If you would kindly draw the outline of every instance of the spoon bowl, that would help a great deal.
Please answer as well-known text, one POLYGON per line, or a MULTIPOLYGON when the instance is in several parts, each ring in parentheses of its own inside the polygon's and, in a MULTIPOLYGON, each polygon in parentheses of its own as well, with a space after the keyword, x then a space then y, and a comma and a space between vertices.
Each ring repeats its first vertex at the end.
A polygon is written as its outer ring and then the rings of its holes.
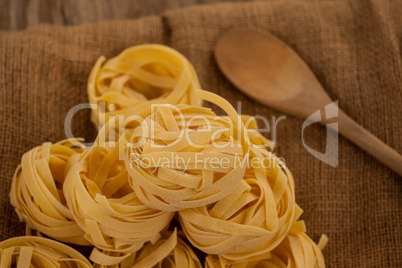
MULTIPOLYGON (((215 58, 220 69, 227 78, 239 89, 247 95, 259 102, 283 112, 302 118, 308 118, 333 102, 306 63, 288 46, 276 37, 266 32, 254 29, 236 29, 227 33, 219 39, 215 49, 215 58)), ((341 134, 402 176, 402 156, 377 138, 345 114, 342 110, 338 109, 338 128, 334 128, 334 123, 327 126, 341 134)))

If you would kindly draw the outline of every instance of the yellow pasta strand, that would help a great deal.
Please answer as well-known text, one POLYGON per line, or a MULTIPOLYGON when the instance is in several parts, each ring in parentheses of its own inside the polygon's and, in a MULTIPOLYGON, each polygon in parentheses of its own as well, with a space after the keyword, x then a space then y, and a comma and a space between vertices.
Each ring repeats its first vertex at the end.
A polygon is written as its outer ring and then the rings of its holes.
POLYGON ((169 47, 156 44, 146 44, 128 48, 115 57, 105 62, 105 57, 100 57, 94 66, 89 77, 88 84, 88 96, 91 104, 95 104, 97 108, 92 110, 91 119, 95 126, 100 128, 112 117, 116 115, 138 115, 145 117, 150 114, 151 104, 186 104, 199 106, 203 103, 195 95, 195 90, 200 88, 199 81, 192 65, 184 56, 177 51, 169 47))
POLYGON ((145 268, 149 267, 170 268, 201 268, 202 266, 192 249, 181 239, 177 235, 176 229, 173 233, 169 232, 163 233, 162 238, 154 244, 148 243, 136 253, 127 258, 119 264, 106 266, 102 265, 94 265, 94 268, 145 268))
MULTIPOLYGON (((116 253, 123 253, 126 257, 140 249, 148 241, 157 241, 160 237, 160 232, 168 226, 173 216, 173 213, 153 209, 143 204, 128 184, 128 174, 123 161, 119 159, 119 149, 124 141, 123 136, 115 146, 110 146, 106 142, 104 147, 95 146, 85 151, 71 168, 64 183, 64 192, 67 204, 79 226, 84 230, 86 239, 99 249, 116 253)), ((95 249, 94 258, 100 254, 99 250, 95 249)))
POLYGON ((83 245, 89 245, 89 242, 83 237, 84 233, 80 227, 75 222, 72 214, 67 207, 62 189, 66 174, 70 166, 69 160, 83 151, 83 145, 78 142, 73 144, 68 139, 54 144, 49 143, 45 143, 40 146, 36 147, 23 155, 21 165, 17 168, 13 178, 10 194, 10 199, 11 203, 15 208, 20 220, 26 222, 28 230, 35 229, 42 233, 61 241, 83 245))
POLYGON ((27 236, 22 237, 16 237, 0 242, 0 268, 7 268, 15 267, 19 268, 34 267, 59 268, 70 268, 74 267, 79 268, 91 268, 92 266, 88 260, 76 250, 59 242, 41 237, 27 236))

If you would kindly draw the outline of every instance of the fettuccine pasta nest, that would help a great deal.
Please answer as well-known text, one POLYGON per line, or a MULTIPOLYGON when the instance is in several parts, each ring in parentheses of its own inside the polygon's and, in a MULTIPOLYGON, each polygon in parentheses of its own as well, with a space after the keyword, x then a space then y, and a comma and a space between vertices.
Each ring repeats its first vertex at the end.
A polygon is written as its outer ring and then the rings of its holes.
POLYGON ((86 258, 77 251, 70 247, 59 242, 41 237, 27 236, 23 237, 16 237, 0 242, 0 265, 2 268, 23 267, 68 268, 91 268, 92 266, 86 258))
POLYGON ((35 229, 42 233, 61 241, 83 245, 89 245, 89 243, 84 237, 84 231, 77 225, 71 212, 67 207, 64 195, 62 189, 66 174, 71 166, 69 161, 72 156, 83 152, 83 146, 79 142, 72 144, 68 139, 54 144, 47 142, 29 151, 23 155, 20 166, 16 170, 12 182, 10 194, 10 200, 20 220, 26 222, 28 230, 35 229))
POLYGON ((198 92, 208 97, 213 97, 214 101, 231 115, 220 118, 209 108, 180 105, 172 107, 168 105, 157 106, 152 113, 136 128, 132 132, 125 159, 127 171, 130 175, 130 184, 142 201, 153 208, 169 211, 177 211, 187 208, 198 207, 213 203, 223 198, 232 192, 241 181, 245 171, 249 150, 249 142, 241 119, 230 105, 220 97, 208 92, 198 92))
POLYGON ((295 208, 294 183, 292 174, 278 159, 263 148, 251 148, 250 164, 245 173, 244 178, 234 191, 229 195, 213 204, 195 208, 183 210, 179 212, 181 224, 188 239, 194 246, 209 254, 218 254, 228 259, 234 260, 243 259, 268 252, 275 248, 285 237, 294 220, 295 208))
MULTIPOLYGON (((171 268, 180 268, 184 267, 189 268, 201 268, 202 266, 198 258, 191 248, 181 239, 177 235, 177 231, 172 232, 164 232, 161 239, 156 244, 148 243, 136 253, 131 255, 118 264, 112 265, 94 265, 94 268, 139 268, 148 267, 171 268)), ((114 257, 112 253, 108 258, 104 258, 102 262, 114 262, 113 258, 120 258, 118 257, 114 257)))
MULTIPOLYGON (((206 257, 205 266, 207 268, 242 268, 267 267, 290 268, 306 267, 311 268, 321 268, 326 267, 322 253, 323 248, 326 246, 328 239, 324 234, 317 245, 306 233, 305 225, 303 221, 297 221, 292 226, 288 233, 281 243, 273 250, 262 254, 243 259, 235 260, 230 260, 226 259, 222 256, 214 255, 209 255, 206 257)), ((297 214, 301 213, 299 208, 297 214)))
POLYGON ((102 250, 128 254, 132 253, 138 250, 148 241, 156 242, 160 237, 160 232, 168 226, 174 214, 170 212, 153 209, 143 204, 128 184, 128 174, 123 161, 119 160, 118 153, 119 146, 110 146, 101 147, 95 146, 87 150, 77 158, 66 178, 64 185, 64 193, 69 207, 77 223, 85 232, 85 238, 98 248, 102 250))
POLYGON ((94 66, 89 77, 88 84, 88 95, 90 103, 95 105, 91 115, 91 119, 95 126, 100 128, 112 117, 118 115, 130 116, 131 115, 138 115, 145 117, 150 114, 150 110, 151 104, 178 104, 201 105, 201 100, 195 96, 195 90, 200 89, 198 78, 191 63, 181 54, 173 49, 162 45, 152 44, 133 46, 125 50, 117 56, 106 61, 105 57, 100 57, 94 66))

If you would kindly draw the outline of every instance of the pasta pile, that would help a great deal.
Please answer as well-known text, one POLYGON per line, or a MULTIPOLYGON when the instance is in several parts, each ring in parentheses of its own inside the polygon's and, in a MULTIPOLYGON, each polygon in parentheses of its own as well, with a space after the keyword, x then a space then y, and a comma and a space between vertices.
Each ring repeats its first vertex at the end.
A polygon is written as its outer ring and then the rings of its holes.
POLYGON ((69 162, 70 157, 83 152, 83 146, 78 142, 74 144, 67 140, 52 144, 48 142, 31 150, 23 155, 21 165, 17 168, 13 178, 10 194, 10 200, 21 221, 26 221, 28 229, 35 229, 44 234, 64 242, 73 243, 81 245, 91 245, 84 237, 84 233, 74 220, 72 213, 67 207, 64 195, 62 189, 64 183, 65 177, 71 166, 69 162))
POLYGON ((126 259, 118 265, 109 266, 95 265, 94 268, 127 268, 125 267, 136 268, 146 267, 175 268, 185 267, 194 268, 202 268, 201 264, 194 252, 184 241, 177 236, 177 232, 176 230, 172 233, 166 232, 162 234, 162 238, 158 240, 156 244, 148 243, 140 250, 126 259))
MULTIPOLYGON (((141 126, 134 129, 130 142, 135 148, 127 151, 126 158, 126 166, 130 176, 130 184, 142 201, 146 204, 157 209, 172 211, 176 211, 210 204, 227 196, 241 181, 245 170, 249 146, 243 137, 236 137, 229 129, 231 122, 230 118, 219 117, 208 108, 180 105, 173 109, 163 106, 158 107, 150 116, 146 118, 141 126), (204 160, 214 158, 218 164, 214 164, 204 160), (228 161, 223 165, 219 165, 222 159, 228 161)), ((239 124, 243 125, 240 119, 239 124)))
MULTIPOLYGON (((271 267, 286 268, 309 267, 325 267, 324 259, 321 251, 327 243, 328 239, 325 235, 322 236, 318 244, 316 244, 307 236, 304 221, 295 221, 292 225, 286 236, 278 246, 274 250, 258 255, 242 259, 234 260, 230 260, 221 255, 209 255, 206 257, 205 268, 234 268, 271 267)), ((301 215, 302 211, 299 207, 296 207, 296 219, 301 215)))
POLYGON ((150 114, 150 110, 151 104, 187 104, 199 106, 203 103, 195 95, 195 90, 200 88, 198 78, 191 63, 182 55, 173 49, 165 46, 154 44, 148 44, 131 47, 125 50, 117 56, 109 60, 105 64, 105 57, 100 57, 94 66, 90 74, 88 84, 88 95, 90 103, 96 105, 96 109, 92 109, 91 119, 95 126, 101 127, 107 122, 109 118, 118 115, 130 116, 135 114, 144 117, 150 114))
POLYGON ((328 240, 324 235, 317 246, 307 235, 304 222, 298 220, 303 211, 295 202, 294 179, 289 169, 271 152, 272 143, 260 134, 255 117, 241 115, 222 97, 201 89, 193 67, 185 57, 173 49, 160 45, 149 44, 129 48, 107 62, 103 56, 95 64, 88 80, 88 95, 92 108, 91 120, 100 130, 92 146, 86 147, 78 140, 72 138, 52 144, 48 142, 25 153, 13 177, 10 199, 20 220, 26 223, 27 237, 14 238, 0 243, 0 267, 95 267, 99 268, 186 267, 194 268, 207 267, 211 268, 270 267, 326 267, 321 252, 328 240), (73 249, 42 235, 67 243, 92 246, 91 263, 73 249), (203 101, 210 102, 225 112, 225 116, 219 116, 209 108, 200 106, 203 101), (194 252, 194 247, 206 254, 205 264, 194 252))
MULTIPOLYGON (((293 222, 295 209, 294 184, 292 174, 285 166, 283 170, 274 163, 268 163, 270 168, 265 168, 261 166, 248 168, 243 179, 236 189, 228 196, 211 205, 183 210, 179 212, 183 229, 191 243, 199 249, 209 254, 218 254, 228 259, 238 260, 269 252, 275 248, 284 238, 288 232, 293 222)), ((267 160, 268 152, 264 148, 252 149, 251 160, 257 162, 252 158, 259 158, 267 160)), ((271 161, 280 161, 272 156, 271 161)))
POLYGON ((24 237, 16 237, 0 242, 0 267, 4 268, 19 267, 35 267, 58 268, 70 268, 74 267, 79 268, 88 268, 93 267, 85 257, 75 250, 59 242, 41 237, 29 236, 24 237))
MULTIPOLYGON (((118 159, 118 146, 112 147, 99 147, 95 145, 82 154, 77 156, 76 164, 71 169, 64 184, 64 192, 67 203, 77 223, 85 232, 85 238, 95 246, 100 249, 113 252, 125 253, 126 256, 137 251, 148 241, 156 242, 160 237, 159 232, 167 228, 174 214, 170 212, 153 209, 143 204, 128 183, 128 173, 122 161, 118 159)), ((99 260, 100 252, 95 248, 99 260)))

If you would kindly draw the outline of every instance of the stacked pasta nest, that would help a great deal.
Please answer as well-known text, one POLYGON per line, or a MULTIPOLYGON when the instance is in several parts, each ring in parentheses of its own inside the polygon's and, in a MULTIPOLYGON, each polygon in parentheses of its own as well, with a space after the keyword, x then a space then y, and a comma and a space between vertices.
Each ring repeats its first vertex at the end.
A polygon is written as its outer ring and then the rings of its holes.
POLYGON ((91 267, 91 263, 74 249, 43 236, 63 242, 94 247, 90 256, 94 267, 203 267, 193 248, 198 250, 198 256, 206 255, 204 267, 325 267, 321 251, 327 242, 325 235, 317 245, 307 236, 304 222, 299 220, 302 211, 295 201, 294 183, 292 173, 270 150, 271 143, 258 132, 254 117, 238 115, 234 108, 223 98, 201 89, 194 69, 185 57, 173 49, 159 45, 142 45, 129 48, 107 62, 103 56, 96 63, 88 80, 88 96, 93 107, 91 120, 100 129, 93 145, 85 146, 81 140, 72 138, 52 144, 47 142, 24 154, 13 178, 10 199, 21 221, 26 222, 27 237, 13 238, 0 243, 1 267, 32 264, 36 267, 91 267), (218 116, 210 109, 202 106, 203 101, 211 102, 225 112, 226 116, 218 116))

